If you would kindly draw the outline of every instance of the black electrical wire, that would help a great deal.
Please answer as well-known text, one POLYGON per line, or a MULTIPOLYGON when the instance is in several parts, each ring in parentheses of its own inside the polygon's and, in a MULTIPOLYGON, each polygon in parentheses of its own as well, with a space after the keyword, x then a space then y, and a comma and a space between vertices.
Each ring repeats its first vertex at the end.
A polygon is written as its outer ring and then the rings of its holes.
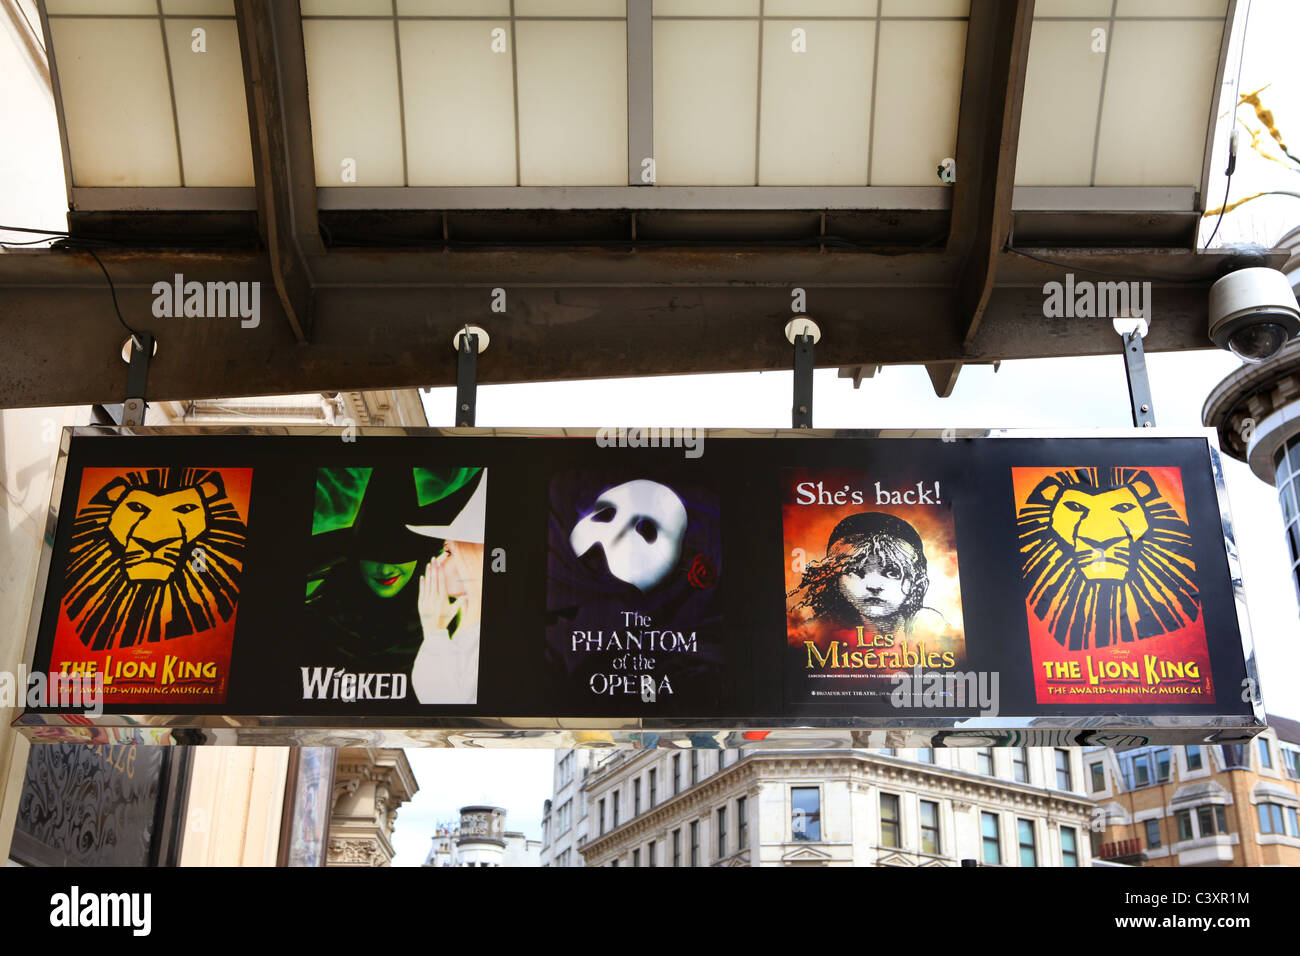
POLYGON ((139 332, 126 322, 120 309, 114 283, 106 267, 94 250, 87 246, 83 246, 84 251, 90 254, 99 266, 108 283, 114 308, 118 321, 130 334, 136 348, 143 350, 143 345, 139 337, 139 332))
POLYGON ((60 237, 51 236, 32 240, 21 241, 0 240, 0 247, 21 247, 37 245, 44 243, 55 242, 59 241, 60 237))
POLYGON ((1235 171, 1236 156, 1235 151, 1230 152, 1229 163, 1226 176, 1225 192, 1220 211, 1213 230, 1202 249, 1208 249, 1216 236, 1227 209, 1229 194, 1233 172, 1235 171))
POLYGON ((1242 47, 1239 59, 1236 80, 1233 90, 1235 100, 1233 107, 1233 121, 1230 131, 1228 164, 1226 174, 1225 192, 1219 215, 1209 238, 1202 249, 1208 249, 1216 236, 1227 209, 1229 192, 1237 158, 1237 115, 1240 104, 1240 80, 1245 58, 1245 45, 1251 7, 1250 0, 1247 1, 1242 31, 1242 47))
MULTIPOLYGON (((80 248, 92 257, 104 275, 109 288, 116 317, 121 325, 130 335, 137 348, 143 348, 139 337, 140 332, 127 323, 121 311, 114 283, 105 265, 89 243, 98 241, 102 246, 103 240, 89 240, 72 236, 66 232, 5 225, 0 225, 0 230, 30 234, 42 235, 49 238, 33 241, 40 242, 55 240, 80 248)), ((33 243, 5 243, 0 240, 0 245, 28 245, 33 243)))
POLYGON ((72 238, 72 234, 61 230, 50 230, 27 227, 22 227, 0 224, 0 230, 47 236, 55 238, 72 238))
POLYGON ((1054 266, 1072 271, 1084 272, 1119 279, 1142 281, 1152 280, 1174 284, 1203 284, 1206 280, 1202 278, 1172 277, 1155 275, 1141 275, 1120 273, 1090 268, 1076 264, 1057 261, 1033 254, 1017 248, 1007 245, 1005 251, 1045 264, 1054 266))
MULTIPOLYGON (((78 244, 94 243, 102 247, 127 247, 136 248, 149 243, 166 248, 249 248, 258 244, 254 237, 231 236, 226 238, 194 239, 162 235, 153 235, 133 232, 125 237, 95 235, 81 232, 75 234, 65 231, 49 230, 0 224, 0 230, 46 236, 48 241, 64 240, 78 244)), ((0 239, 0 244, 20 245, 0 239)))

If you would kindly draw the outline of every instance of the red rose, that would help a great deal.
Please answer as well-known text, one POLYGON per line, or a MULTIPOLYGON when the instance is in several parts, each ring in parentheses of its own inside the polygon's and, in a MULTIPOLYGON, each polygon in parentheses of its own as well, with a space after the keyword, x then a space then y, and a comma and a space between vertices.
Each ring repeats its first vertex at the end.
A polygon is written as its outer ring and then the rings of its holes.
POLYGON ((693 587, 700 589, 705 589, 713 587, 717 579, 717 572, 712 562, 704 554, 696 554, 687 572, 687 581, 693 587))

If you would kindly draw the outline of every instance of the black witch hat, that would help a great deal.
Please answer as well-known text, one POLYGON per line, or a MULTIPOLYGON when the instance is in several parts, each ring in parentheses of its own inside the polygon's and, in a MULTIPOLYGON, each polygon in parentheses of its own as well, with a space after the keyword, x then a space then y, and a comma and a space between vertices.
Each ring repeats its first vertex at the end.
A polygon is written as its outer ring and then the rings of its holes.
POLYGON ((316 567, 323 567, 351 557, 397 564, 429 558, 439 551, 449 529, 474 496, 484 478, 482 468, 413 468, 409 466, 380 466, 372 469, 351 525, 313 535, 312 548, 316 567), (411 529, 420 528, 425 534, 411 529))

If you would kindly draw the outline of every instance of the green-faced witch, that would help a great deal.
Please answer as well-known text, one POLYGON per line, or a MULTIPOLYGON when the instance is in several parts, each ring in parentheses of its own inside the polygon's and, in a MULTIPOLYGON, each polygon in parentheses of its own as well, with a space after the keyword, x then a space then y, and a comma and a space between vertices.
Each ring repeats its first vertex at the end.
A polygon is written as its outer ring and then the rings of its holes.
MULTIPOLYGON (((463 625, 466 596, 434 590, 447 576, 436 572, 458 542, 483 542, 485 470, 474 467, 441 467, 379 466, 319 468, 317 474, 311 548, 312 557, 305 597, 311 625, 307 653, 319 655, 321 664, 337 663, 356 672, 409 673, 435 618, 440 638, 454 643, 463 625), (435 593, 439 606, 430 610, 435 593)), ((470 596, 476 609, 480 594, 470 596)))

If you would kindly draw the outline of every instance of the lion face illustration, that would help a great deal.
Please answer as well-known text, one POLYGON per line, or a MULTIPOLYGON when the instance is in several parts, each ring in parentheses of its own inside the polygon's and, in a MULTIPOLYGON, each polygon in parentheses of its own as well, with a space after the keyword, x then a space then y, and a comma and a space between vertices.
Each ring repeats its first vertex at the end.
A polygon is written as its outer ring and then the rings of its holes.
POLYGON ((1139 640, 1176 630, 1196 620, 1200 609, 1189 527, 1163 498, 1149 472, 1136 468, 1085 468, 1061 471, 1040 480, 1017 515, 1023 579, 1027 583, 1030 608, 1039 620, 1045 621, 1058 644, 1076 650, 1139 640))
MULTIPOLYGON (((133 581, 166 581, 174 574, 183 552, 207 530, 207 500, 197 486, 160 496, 142 488, 129 489, 124 483, 113 482, 104 490, 108 498, 116 503, 108 522, 108 531, 122 553, 123 567, 128 578, 133 581)), ((221 493, 220 489, 209 481, 205 490, 211 498, 221 493)))
POLYGON ((1051 527, 1064 547, 1070 547, 1079 571, 1090 580, 1122 581, 1128 576, 1134 545, 1141 541, 1150 527, 1146 512, 1132 487, 1125 487, 1108 491, 1099 491, 1086 487, 1049 486, 1043 489, 1045 496, 1055 493, 1056 497, 1051 516, 1051 527))
POLYGON ((166 468, 131 472, 108 481, 76 516, 66 576, 65 610, 83 644, 96 651, 185 636, 210 628, 234 614, 244 550, 246 527, 226 495, 221 473, 212 469, 166 468))

